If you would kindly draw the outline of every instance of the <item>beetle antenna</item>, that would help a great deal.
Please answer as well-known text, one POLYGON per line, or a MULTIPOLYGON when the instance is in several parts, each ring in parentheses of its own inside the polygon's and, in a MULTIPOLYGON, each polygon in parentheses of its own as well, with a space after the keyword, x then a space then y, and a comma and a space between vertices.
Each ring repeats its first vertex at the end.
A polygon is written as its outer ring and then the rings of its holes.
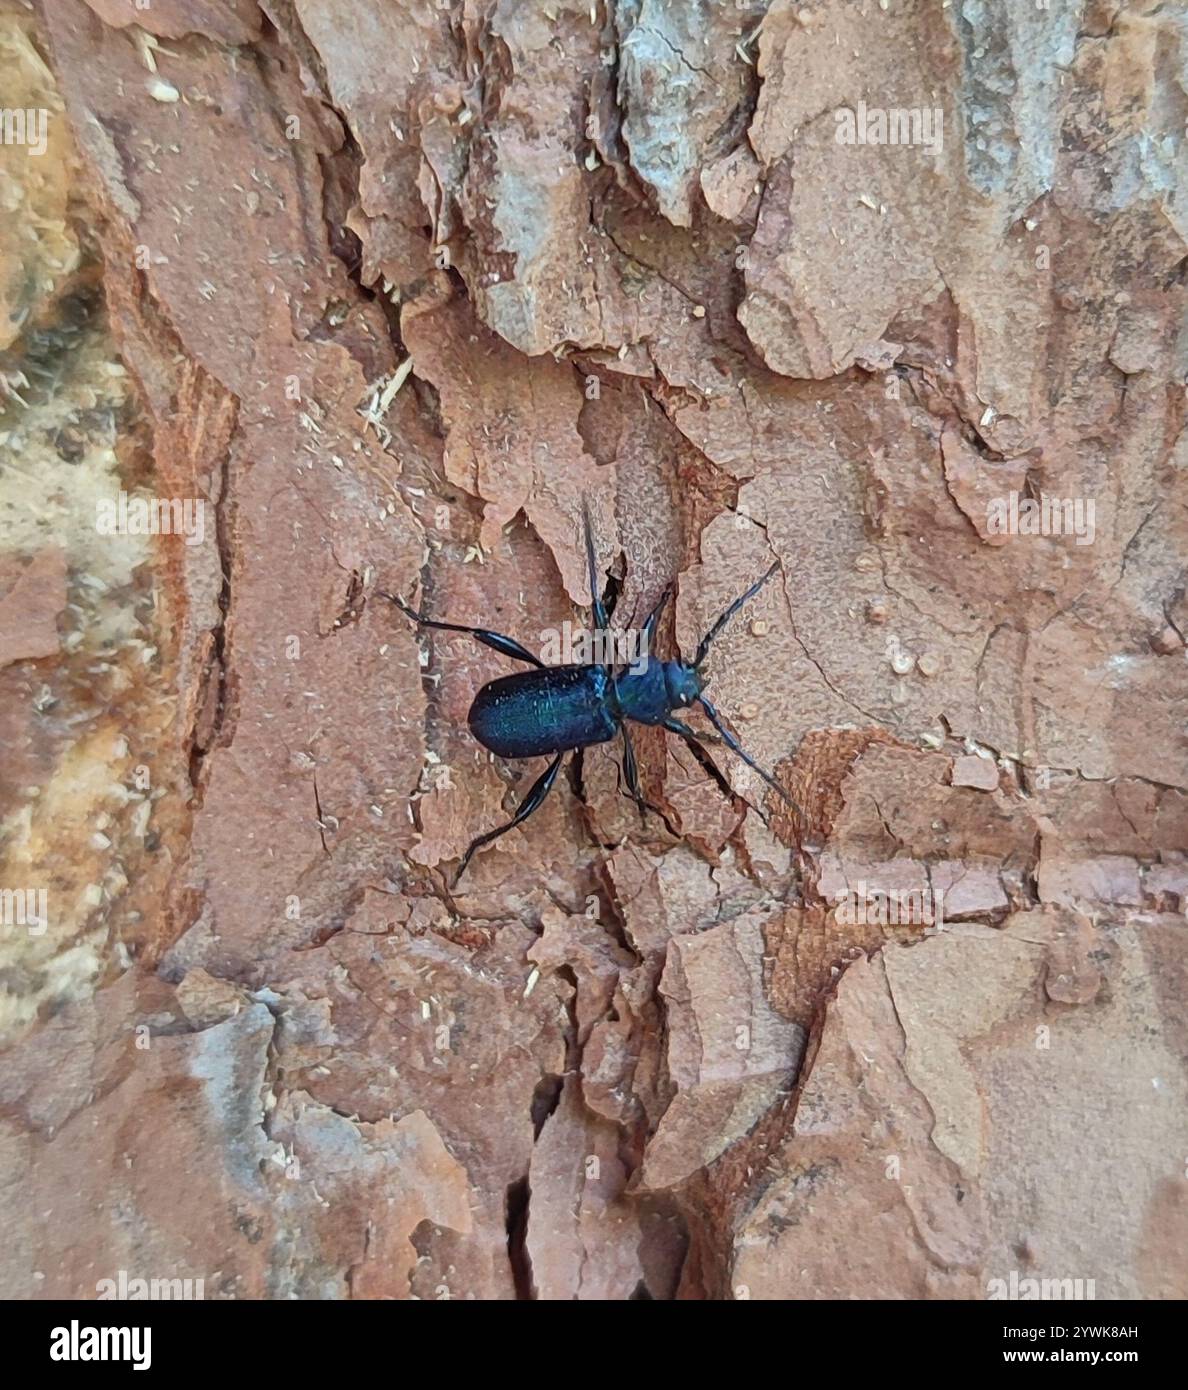
POLYGON ((726 609, 700 641, 693 664, 694 669, 700 668, 705 659, 711 644, 729 621, 738 611, 745 604, 754 596, 779 568, 778 559, 762 577, 753 584, 726 609))
POLYGON ((593 530, 588 498, 583 494, 581 504, 584 542, 591 592, 591 606, 595 605, 599 602, 601 594, 597 584, 598 571, 596 553, 593 536, 593 530))
POLYGON ((603 589, 601 585, 589 506, 588 497, 583 494, 582 503, 582 511, 585 546, 591 593, 591 612, 594 626, 597 631, 605 633, 609 630, 609 616, 603 596, 603 589))

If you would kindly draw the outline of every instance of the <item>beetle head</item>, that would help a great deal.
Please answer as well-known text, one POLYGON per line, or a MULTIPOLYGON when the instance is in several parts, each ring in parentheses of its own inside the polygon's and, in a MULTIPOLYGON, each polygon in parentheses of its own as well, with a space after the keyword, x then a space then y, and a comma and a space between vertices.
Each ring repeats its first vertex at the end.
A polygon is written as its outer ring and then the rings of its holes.
POLYGON ((674 708, 684 708, 693 704, 700 695, 707 681, 697 669, 682 662, 671 661, 664 663, 664 676, 668 696, 674 708))

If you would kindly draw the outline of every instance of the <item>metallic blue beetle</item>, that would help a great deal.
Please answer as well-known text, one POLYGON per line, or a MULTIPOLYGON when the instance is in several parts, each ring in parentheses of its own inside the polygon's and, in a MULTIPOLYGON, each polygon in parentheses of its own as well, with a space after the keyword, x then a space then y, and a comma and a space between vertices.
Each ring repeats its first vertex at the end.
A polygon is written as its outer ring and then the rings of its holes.
MULTIPOLYGON (((778 561, 723 612, 699 643, 693 663, 649 660, 654 632, 670 590, 666 590, 643 625, 643 658, 629 666, 571 665, 547 667, 516 640, 494 631, 427 619, 396 596, 383 593, 420 627, 467 633, 486 646, 537 668, 493 680, 478 690, 467 717, 470 730, 480 744, 499 756, 513 759, 554 755, 509 822, 472 840, 454 879, 455 887, 476 851, 524 822, 538 809, 554 784, 566 752, 606 742, 618 735, 623 739, 623 771, 627 789, 642 813, 651 808, 642 795, 628 721, 663 727, 681 737, 727 792, 729 788, 704 751, 703 737, 672 713, 697 703, 718 732, 722 741, 788 802, 788 792, 747 754, 703 692, 708 679, 701 672, 711 644, 727 623, 778 569, 778 561)), ((589 514, 585 512, 585 536, 594 624, 603 633, 609 628, 605 595, 601 597, 589 514)))

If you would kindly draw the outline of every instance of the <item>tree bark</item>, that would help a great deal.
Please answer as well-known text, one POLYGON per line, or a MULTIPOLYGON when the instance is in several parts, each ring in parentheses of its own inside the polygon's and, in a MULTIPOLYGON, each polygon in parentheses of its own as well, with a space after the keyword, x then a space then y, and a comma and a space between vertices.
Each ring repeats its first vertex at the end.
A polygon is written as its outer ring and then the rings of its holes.
POLYGON ((49 114, 45 151, 5 139, 0 184, 15 191, 0 236, 0 482, 1 888, 35 894, 5 950, 3 1094, 16 1158, 3 1293, 87 1297, 105 1276, 204 1280, 205 1297, 590 1298, 982 1298, 1015 1275, 1095 1280, 1097 1297, 1185 1297, 1183 1184, 1186 610, 1185 57, 1182 15, 1146 0, 1047 5, 601 1, 252 0, 56 0, 37 16, 0 6, 14 104, 49 114), (516 665, 461 633, 418 631, 387 597, 554 652, 590 623, 583 506, 623 629, 636 629, 670 585, 657 652, 688 660, 716 616, 774 563, 777 573, 715 641, 707 666, 715 706, 789 800, 717 745, 722 786, 683 742, 652 727, 634 733, 647 818, 623 792, 617 742, 577 753, 538 813, 454 872, 470 840, 506 821, 545 764, 493 759, 466 728, 475 690, 516 665))

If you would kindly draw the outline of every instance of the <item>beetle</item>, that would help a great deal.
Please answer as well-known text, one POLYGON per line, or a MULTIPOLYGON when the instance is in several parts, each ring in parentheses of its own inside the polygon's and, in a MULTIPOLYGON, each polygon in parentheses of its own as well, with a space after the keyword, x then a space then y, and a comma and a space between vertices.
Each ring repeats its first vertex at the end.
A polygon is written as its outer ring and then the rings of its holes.
MULTIPOLYGON (((513 638, 491 630, 430 619, 393 594, 380 591, 420 628, 466 633, 479 642, 534 669, 494 679, 477 691, 469 711, 467 724, 476 740, 491 752, 508 760, 551 755, 551 761, 529 790, 510 821, 471 840, 453 882, 456 887, 475 852, 525 822, 539 808, 554 785, 566 753, 622 737, 622 770, 627 789, 641 812, 657 809, 644 800, 628 723, 659 726, 681 737, 727 793, 730 789, 705 750, 704 737, 674 714, 696 704, 716 729, 721 741, 790 804, 796 805, 787 791, 744 750, 704 691, 709 678, 702 671, 712 643, 733 617, 779 569, 778 560, 723 611, 699 642, 693 662, 649 660, 655 630, 672 587, 666 589, 644 623, 641 657, 628 666, 597 664, 549 666, 513 638)), ((594 544, 588 508, 582 508, 594 623, 599 632, 608 631, 609 617, 606 592, 600 593, 594 544)))

